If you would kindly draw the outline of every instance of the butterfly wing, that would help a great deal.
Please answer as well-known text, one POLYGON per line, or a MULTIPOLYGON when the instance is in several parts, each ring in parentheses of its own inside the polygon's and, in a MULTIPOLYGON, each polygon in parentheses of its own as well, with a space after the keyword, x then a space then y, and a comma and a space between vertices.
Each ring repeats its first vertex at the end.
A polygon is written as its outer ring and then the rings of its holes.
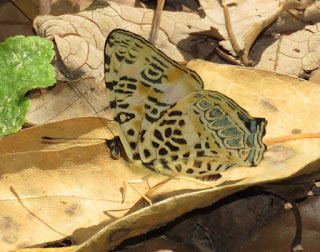
POLYGON ((107 92, 108 97, 121 142, 124 148, 129 160, 132 160, 134 153, 138 153, 136 149, 140 136, 144 134, 149 127, 160 118, 162 114, 179 100, 191 93, 203 89, 203 84, 201 79, 195 72, 180 65, 168 57, 140 36, 124 30, 118 29, 111 32, 107 39, 105 47, 105 73, 107 92))
POLYGON ((186 175, 197 177, 206 176, 222 172, 233 166, 255 166, 259 164, 261 160, 266 148, 262 141, 265 131, 266 121, 262 118, 253 118, 243 109, 231 99, 218 92, 206 90, 193 93, 178 101, 176 105, 171 108, 156 122, 145 133, 138 146, 140 158, 142 165, 152 170, 169 176, 186 175))

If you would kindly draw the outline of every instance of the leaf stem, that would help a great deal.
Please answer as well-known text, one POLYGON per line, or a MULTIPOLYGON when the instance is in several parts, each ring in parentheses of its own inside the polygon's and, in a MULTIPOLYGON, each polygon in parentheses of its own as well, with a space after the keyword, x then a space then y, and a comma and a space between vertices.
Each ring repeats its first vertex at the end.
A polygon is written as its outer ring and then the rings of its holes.
POLYGON ((282 137, 274 138, 267 139, 263 141, 266 145, 271 145, 279 143, 288 141, 301 139, 314 138, 320 138, 320 132, 316 133, 311 133, 299 134, 286 136, 282 137))

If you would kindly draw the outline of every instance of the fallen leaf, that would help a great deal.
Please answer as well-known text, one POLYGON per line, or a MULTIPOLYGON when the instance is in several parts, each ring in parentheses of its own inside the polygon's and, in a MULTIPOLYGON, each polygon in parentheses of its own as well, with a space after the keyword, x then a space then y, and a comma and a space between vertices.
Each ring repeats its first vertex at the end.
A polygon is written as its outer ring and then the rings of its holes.
MULTIPOLYGON (((83 11, 76 14, 67 14, 59 16, 39 16, 35 19, 33 24, 36 31, 39 36, 49 39, 54 39, 61 58, 58 63, 62 63, 67 70, 67 77, 72 79, 87 76, 94 77, 97 82, 102 80, 104 76, 103 63, 103 54, 106 37, 114 28, 123 28, 141 35, 148 38, 153 15, 153 10, 132 7, 110 2, 102 7, 100 4, 98 9, 94 4, 83 11)), ((189 36, 190 33, 201 31, 205 25, 209 28, 209 24, 197 15, 192 13, 176 12, 163 11, 162 15, 160 28, 157 41, 157 46, 171 57, 177 60, 189 60, 195 57, 204 58, 213 50, 212 44, 215 40, 209 39, 189 36)))
MULTIPOLYGON (((95 246, 105 250, 111 249, 126 239, 148 231, 165 224, 193 209, 207 206, 228 195, 253 185, 279 180, 319 170, 320 139, 302 139, 269 146, 264 158, 260 165, 254 168, 238 167, 221 174, 223 176, 217 181, 212 183, 215 188, 203 189, 203 184, 183 179, 175 179, 168 182, 149 197, 156 204, 136 211, 115 221, 110 216, 121 217, 126 211, 115 212, 110 210, 128 209, 134 205, 141 196, 129 186, 128 181, 140 178, 144 175, 128 168, 125 162, 112 160, 104 143, 99 142, 95 144, 90 141, 70 141, 53 144, 41 144, 40 136, 63 137, 102 137, 108 139, 112 137, 97 119, 75 119, 46 125, 25 130, 2 139, 1 143, 2 178, 0 186, 3 198, 11 201, 2 200, 1 215, 11 219, 19 229, 14 243, 3 242, 2 247, 13 248, 22 243, 26 246, 57 240, 69 235, 79 244, 88 238, 96 230, 105 227, 83 246, 95 246), (24 232, 35 234, 26 242, 24 232), (120 189, 126 187, 126 196, 124 201, 120 189), (11 192, 10 187, 14 188, 21 201, 11 192), (108 218, 103 214, 104 210, 108 212, 108 218), (29 225, 24 225, 27 218, 29 225)), ((206 84, 206 88, 216 90, 234 99, 253 116, 265 117, 268 121, 266 139, 290 134, 296 130, 303 133, 314 132, 319 128, 319 101, 320 89, 318 85, 302 80, 265 71, 209 63, 201 61, 189 62, 189 67, 197 70, 206 84)), ((151 187, 166 177, 153 175, 150 180, 151 187)), ((142 194, 148 191, 147 183, 137 184, 138 189, 142 194)))
POLYGON ((278 1, 268 1, 268 2, 261 0, 232 1, 232 4, 227 5, 227 10, 230 17, 231 26, 230 28, 226 22, 226 18, 221 1, 201 0, 200 3, 204 10, 208 18, 212 21, 213 25, 225 39, 219 43, 225 49, 235 56, 239 56, 240 51, 247 59, 251 47, 260 33, 285 11, 289 9, 296 8, 301 4, 297 1, 287 1, 279 3, 278 1), (230 39, 230 32, 234 33, 235 40, 239 48, 235 48, 235 44, 230 39))
POLYGON ((31 106, 27 114, 26 119, 29 124, 35 125, 58 121, 75 118, 92 116, 97 118, 97 113, 101 117, 113 119, 109 110, 107 110, 108 104, 106 93, 105 81, 97 83, 91 78, 68 83, 60 84, 53 89, 42 94, 38 91, 33 93, 28 97, 32 98, 31 102, 31 106))
MULTIPOLYGON (((104 249, 111 249, 125 239, 143 233, 167 223, 184 213, 196 208, 207 206, 230 194, 253 185, 276 181, 319 170, 320 139, 302 139, 269 146, 262 163, 256 168, 241 167, 235 168, 221 174, 222 176, 218 181, 214 182, 215 187, 200 191, 201 185, 190 181, 178 180, 172 180, 164 185, 150 197, 156 204, 136 211, 111 223, 81 247, 94 246, 104 249)), ((201 61, 194 61, 189 63, 189 67, 197 71, 206 84, 206 88, 216 90, 234 99, 254 116, 264 117, 268 120, 266 139, 292 134, 292 132, 316 132, 319 127, 319 101, 320 89, 318 85, 302 80, 265 71, 222 65, 217 65, 201 61)), ((107 164, 106 157, 105 170, 116 161, 111 160, 111 164, 107 164)), ((114 177, 118 175, 113 172, 114 177)))
MULTIPOLYGON (((253 235, 252 239, 249 240, 238 249, 238 251, 247 251, 245 252, 261 250, 263 251, 275 249, 278 251, 290 251, 290 244, 294 236, 296 225, 293 214, 290 210, 285 213, 275 218, 271 221, 263 228, 258 232, 253 235)), ((320 244, 316 242, 319 238, 319 215, 317 210, 319 207, 319 197, 309 197, 306 201, 298 205, 302 217, 303 229, 303 233, 302 246, 305 251, 320 251, 320 244)))
MULTIPOLYGON (((30 128, 4 138, 0 141, 1 176, 0 189, 1 193, 0 214, 2 222, 11 224, 5 226, 5 232, 1 234, 0 246, 2 251, 12 250, 21 247, 27 247, 39 244, 62 239, 69 236, 76 240, 83 241, 89 238, 96 230, 94 226, 100 223, 106 223, 122 216, 142 197, 132 189, 127 182, 144 176, 130 169, 121 161, 111 160, 105 143, 101 140, 79 140, 59 141, 48 143, 42 141, 41 136, 76 138, 81 137, 112 137, 97 118, 81 118, 30 128), (83 232, 81 228, 92 228, 83 232), (71 235, 76 229, 78 234, 71 235), (110 210, 109 215, 103 213, 110 210)), ((145 193, 149 188, 145 181, 136 185, 137 189, 145 193)))
MULTIPOLYGON (((110 250, 127 238, 143 233, 160 226, 193 209, 207 206, 230 194, 253 185, 290 178, 298 175, 311 173, 319 170, 320 143, 319 139, 306 139, 286 142, 270 146, 263 160, 258 167, 252 168, 238 167, 223 173, 221 178, 217 181, 214 188, 186 193, 165 199, 152 206, 140 210, 130 214, 108 225, 88 241, 80 246, 78 251, 85 251, 89 248, 93 248, 97 251, 110 250)), ((298 129, 302 132, 309 132, 318 131, 320 124, 316 118, 320 117, 319 102, 320 89, 318 85, 302 80, 265 71, 214 64, 198 60, 188 63, 189 68, 197 71, 204 81, 206 88, 216 90, 234 99, 254 116, 265 117, 268 121, 266 138, 288 135, 298 129)), ((165 193, 169 185, 164 185, 156 194, 165 193)), ((167 183, 173 186, 172 192, 178 192, 174 188, 174 183, 167 183)))
POLYGON ((252 55, 255 59, 259 56, 260 60, 256 67, 266 69, 273 69, 280 73, 298 76, 302 76, 306 73, 311 72, 319 67, 319 53, 320 49, 319 36, 320 36, 319 29, 320 28, 319 24, 315 24, 306 26, 301 30, 291 34, 286 34, 280 35, 276 38, 271 36, 262 37, 255 45, 252 50, 253 51, 252 55), (261 54, 261 49, 264 52, 261 54))
MULTIPOLYGON (((301 4, 297 1, 287 1, 280 3, 276 1, 235 1, 227 6, 230 17, 231 25, 230 29, 233 33, 240 50, 244 57, 250 56, 257 68, 272 70, 282 73, 299 76, 306 72, 312 71, 318 67, 317 53, 318 49, 317 36, 317 25, 306 25, 307 22, 317 23, 317 2, 308 7, 303 14, 293 10, 289 13, 284 12, 301 4), (257 37, 265 28, 266 30, 257 40, 257 37), (278 20, 268 27, 278 16, 278 20), (255 41, 254 48, 250 48, 255 41)), ((57 62, 57 67, 65 74, 68 79, 74 79, 89 76, 94 78, 97 82, 103 79, 103 50, 106 36, 115 28, 123 28, 148 38, 154 10, 132 7, 112 2, 104 5, 100 4, 95 3, 85 10, 75 14, 67 14, 59 16, 38 16, 34 21, 34 27, 37 33, 41 36, 55 41, 60 57, 57 62)), ((189 60, 196 58, 211 60, 219 63, 222 60, 213 53, 217 45, 223 48, 229 55, 224 54, 224 58, 228 57, 232 61, 236 60, 237 55, 230 41, 225 21, 225 16, 219 1, 201 1, 202 6, 207 15, 204 19, 193 13, 163 11, 159 33, 156 45, 172 58, 178 61, 189 60), (220 42, 209 38, 208 33, 219 38, 220 42), (200 33, 207 36, 199 36, 200 33)))

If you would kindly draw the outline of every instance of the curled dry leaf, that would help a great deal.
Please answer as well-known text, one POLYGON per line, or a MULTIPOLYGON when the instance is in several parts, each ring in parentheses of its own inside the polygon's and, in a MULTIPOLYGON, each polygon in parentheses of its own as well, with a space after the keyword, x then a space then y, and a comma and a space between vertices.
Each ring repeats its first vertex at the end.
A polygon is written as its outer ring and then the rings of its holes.
MULTIPOLYGON (((318 2, 314 3, 303 12, 292 10, 288 13, 284 11, 300 6, 298 1, 285 1, 280 3, 276 0, 268 1, 259 1, 248 0, 244 1, 234 1, 227 6, 231 24, 229 28, 233 33, 236 41, 245 57, 250 53, 250 57, 259 68, 278 71, 277 72, 299 76, 318 67, 317 53, 318 49, 318 25, 305 25, 309 22, 318 23, 318 2), (268 29, 256 40, 257 36, 266 28, 268 29), (267 28, 277 17, 281 17, 268 28, 267 28), (250 48, 255 41, 254 48, 250 48)), ((115 28, 123 28, 148 38, 153 16, 153 10, 130 7, 112 2, 104 5, 100 5, 94 4, 83 11, 75 14, 67 14, 59 16, 38 16, 34 21, 34 28, 40 36, 50 39, 54 39, 59 55, 57 65, 58 69, 64 73, 67 78, 72 79, 83 77, 92 77, 97 81, 103 80, 103 53, 106 36, 115 28)), ((196 58, 205 59, 220 62, 218 58, 212 56, 218 41, 208 37, 208 35, 214 37, 218 35, 219 45, 231 55, 237 56, 230 42, 226 25, 223 10, 218 0, 200 2, 206 14, 206 18, 201 18, 193 13, 163 11, 157 42, 157 46, 172 58, 178 61, 189 60, 196 58), (202 34, 207 36, 198 36, 194 34, 202 34)))
MULTIPOLYGON (((292 240, 292 235, 295 231, 296 225, 292 212, 290 210, 285 213, 273 219, 258 232, 255 233, 253 238, 247 241, 240 247, 238 251, 252 252, 255 251, 270 251, 270 244, 279 251, 290 251, 290 244, 292 240)), ((303 246, 304 251, 320 251, 320 244, 316 242, 319 238, 319 231, 320 223, 318 211, 320 206, 319 197, 315 196, 312 196, 302 203, 298 204, 300 213, 302 217, 303 227, 302 248, 303 246)))
MULTIPOLYGON (((110 224, 81 246, 78 251, 90 251, 93 247, 96 250, 111 249, 125 239, 145 232, 153 228, 158 227, 195 208, 194 206, 201 207, 207 206, 232 193, 252 185, 284 179, 298 175, 311 173, 319 170, 320 156, 320 138, 297 140, 269 146, 264 159, 258 167, 250 168, 241 167, 232 169, 222 174, 222 178, 217 181, 214 188, 186 193, 168 198, 150 207, 142 209, 124 217, 110 224), (117 236, 118 242, 112 238, 117 236)), ((293 134, 297 132, 314 132, 320 130, 320 123, 316 118, 320 117, 319 104, 320 87, 316 85, 306 81, 261 70, 256 70, 224 65, 218 65, 201 61, 191 61, 188 66, 199 73, 205 84, 205 88, 219 91, 232 98, 249 111, 254 116, 265 117, 268 121, 266 139, 293 134)), ((166 185, 155 194, 165 193, 168 185, 166 185)), ((168 183, 174 186, 175 180, 168 183)))
MULTIPOLYGON (((54 39, 61 59, 60 68, 62 63, 66 69, 61 69, 68 72, 67 77, 72 78, 77 78, 87 76, 91 76, 97 81, 102 80, 104 75, 103 66, 103 54, 106 37, 114 28, 123 28, 141 35, 148 38, 153 16, 153 10, 136 8, 122 5, 112 2, 103 6, 92 6, 83 11, 76 14, 67 14, 59 16, 38 16, 34 21, 33 25, 38 35, 50 39, 54 39)), ((205 58, 213 49, 212 44, 213 40, 202 38, 198 38, 195 42, 193 37, 189 38, 189 34, 203 30, 203 27, 210 27, 210 23, 206 22, 197 15, 192 13, 162 11, 161 23, 157 41, 157 46, 175 60, 189 60, 195 58, 205 58)))
MULTIPOLYGON (((22 247, 27 247, 62 239, 69 236, 77 242, 81 242, 89 238, 100 227, 93 227, 100 223, 105 224, 125 214, 141 197, 128 185, 128 181, 143 177, 139 172, 134 172, 120 161, 111 160, 103 140, 59 141, 48 143, 41 141, 42 136, 75 138, 82 137, 102 137, 111 138, 112 136, 97 118, 83 118, 81 119, 69 120, 28 129, 1 139, 0 143, 1 175, 0 189, 1 193, 0 214, 1 218, 0 223, 0 247, 2 252, 22 247), (103 212, 108 212, 107 217, 103 212), (86 231, 81 231, 82 227, 86 231)), ((136 185, 137 189, 145 193, 149 188, 145 182, 136 185)))
MULTIPOLYGON (((14 224, 9 229, 13 234, 9 240, 1 239, 1 248, 12 249, 22 245, 29 246, 60 239, 68 235, 79 244, 100 228, 105 227, 83 246, 81 251, 94 246, 96 251, 109 250, 128 238, 143 233, 167 223, 186 212, 196 208, 207 206, 228 195, 253 185, 279 180, 298 175, 313 172, 319 169, 320 139, 302 139, 269 146, 262 162, 258 167, 238 167, 221 174, 221 178, 215 182, 210 182, 213 188, 204 189, 205 185, 184 179, 172 179, 148 197, 156 204, 124 215, 141 198, 127 182, 143 177, 146 173, 130 169, 125 161, 111 159, 104 143, 100 141, 67 141, 54 144, 42 144, 40 136, 63 137, 102 137, 108 139, 112 137, 97 119, 85 118, 54 123, 28 129, 0 140, 1 162, 4 167, 1 171, 1 215, 14 224), (20 202, 15 195, 20 197, 20 202)), ((198 72, 206 84, 206 89, 216 90, 232 98, 253 116, 265 117, 268 121, 266 139, 298 133, 319 132, 320 122, 316 119, 320 117, 319 104, 320 87, 315 84, 302 80, 265 71, 220 65, 199 61, 191 61, 188 66, 198 72)), ((166 178, 162 176, 154 175, 148 179, 151 187, 166 178)), ((145 181, 134 185, 142 194, 150 190, 145 181)))
POLYGON ((247 58, 251 47, 260 33, 285 11, 293 8, 297 8, 301 4, 297 1, 287 1, 279 3, 280 2, 275 0, 269 1, 257 0, 232 1, 232 4, 226 6, 230 17, 231 27, 228 27, 225 22, 226 16, 223 11, 221 1, 201 0, 200 2, 206 14, 213 24, 216 24, 212 27, 218 28, 219 33, 226 39, 220 43, 226 50, 236 55, 242 51, 243 55, 247 58), (237 50, 232 41, 230 41, 230 32, 232 32, 239 47, 237 50))

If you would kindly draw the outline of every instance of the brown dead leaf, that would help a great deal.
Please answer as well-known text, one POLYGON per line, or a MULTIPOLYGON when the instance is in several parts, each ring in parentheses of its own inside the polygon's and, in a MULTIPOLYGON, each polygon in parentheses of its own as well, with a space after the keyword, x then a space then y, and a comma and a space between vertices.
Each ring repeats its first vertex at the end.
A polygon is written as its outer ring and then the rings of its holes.
POLYGON ((318 69, 314 71, 313 71, 310 77, 309 81, 314 82, 312 83, 320 84, 320 70, 318 69))
MULTIPOLYGON (((278 251, 290 251, 290 244, 296 228, 296 224, 292 213, 290 210, 285 213, 275 218, 249 240, 238 249, 238 251, 244 251, 248 252, 260 250, 264 251, 276 249, 278 251)), ((302 246, 305 251, 319 251, 320 249, 319 236, 319 227, 320 221, 318 211, 320 206, 319 197, 314 197, 309 197, 306 201, 298 205, 302 217, 303 227, 303 233, 302 246)))
POLYGON ((101 117, 113 119, 110 113, 106 110, 108 106, 108 102, 106 94, 106 89, 104 81, 97 83, 91 78, 58 85, 53 89, 42 94, 39 91, 34 93, 30 96, 31 100, 31 106, 27 114, 26 119, 27 122, 33 125, 41 124, 58 121, 75 118, 92 116, 97 117, 96 111, 101 117))
POLYGON ((289 9, 296 8, 301 4, 297 1, 287 1, 279 3, 278 1, 248 0, 231 1, 233 2, 226 6, 230 17, 231 26, 226 25, 226 16, 222 7, 221 1, 217 0, 216 1, 208 0, 201 0, 200 3, 204 10, 207 16, 214 25, 213 25, 226 40, 220 42, 220 45, 235 56, 240 56, 239 53, 243 54, 244 57, 247 58, 251 47, 260 33, 285 11, 289 9))
MULTIPOLYGON (((54 39, 63 64, 66 68, 70 78, 78 78, 86 76, 94 77, 96 81, 101 81, 104 75, 103 64, 103 54, 106 37, 114 28, 123 28, 141 35, 146 38, 148 38, 153 16, 153 10, 137 8, 132 7, 110 2, 102 9, 100 4, 98 8, 94 5, 87 9, 76 14, 67 14, 59 16, 38 16, 34 21, 34 27, 38 35, 50 39, 54 39)), ((197 15, 192 13, 180 13, 163 11, 161 19, 161 23, 157 41, 157 46, 167 54, 176 60, 189 60, 195 57, 204 58, 214 49, 212 46, 213 40, 207 39, 199 39, 189 38, 190 33, 201 31, 204 26, 211 27, 197 15)))
POLYGON ((320 28, 319 24, 305 26, 304 29, 291 34, 278 35, 277 38, 268 36, 264 37, 257 41, 252 50, 252 57, 261 59, 257 65, 258 68, 269 69, 273 69, 280 73, 298 76, 301 76, 306 73, 313 71, 319 67, 319 60, 320 44, 319 40, 320 34, 320 28))
POLYGON ((32 21, 29 20, 26 16, 17 9, 12 1, 1 1, 0 4, 0 21, 1 25, 0 34, 0 41, 2 42, 6 40, 8 38, 12 36, 20 35, 29 36, 33 36, 35 35, 34 31, 32 27, 32 21))
MULTIPOLYGON (((284 11, 299 6, 299 1, 285 1, 280 3, 276 0, 270 1, 259 1, 248 0, 244 1, 233 1, 232 4, 227 5, 231 23, 229 30, 233 32, 238 50, 246 58, 251 50, 250 58, 256 63, 258 68, 273 70, 281 73, 297 75, 311 71, 318 67, 317 25, 306 26, 306 22, 317 22, 317 9, 318 3, 314 3, 303 12, 294 10, 289 13, 284 11), (280 17, 264 33, 257 41, 256 38, 267 26, 278 17, 280 17), (254 41, 256 45, 250 50, 254 41)), ((154 11, 150 9, 137 8, 123 5, 113 2, 103 5, 100 0, 99 5, 95 3, 85 10, 75 14, 67 14, 59 16, 39 16, 34 21, 34 27, 37 33, 41 36, 55 41, 59 55, 57 63, 58 68, 70 79, 91 76, 97 81, 103 80, 103 53, 106 36, 115 28, 123 28, 148 38, 154 11)), ((206 13, 206 17, 202 18, 193 13, 163 11, 157 42, 157 46, 172 58, 178 61, 188 60, 199 58, 220 62, 219 57, 213 57, 217 41, 198 35, 202 34, 207 35, 211 33, 218 34, 219 39, 225 39, 218 44, 230 54, 224 54, 224 58, 228 57, 233 61, 230 56, 237 57, 234 48, 231 44, 225 22, 225 16, 219 1, 200 1, 206 13)))

